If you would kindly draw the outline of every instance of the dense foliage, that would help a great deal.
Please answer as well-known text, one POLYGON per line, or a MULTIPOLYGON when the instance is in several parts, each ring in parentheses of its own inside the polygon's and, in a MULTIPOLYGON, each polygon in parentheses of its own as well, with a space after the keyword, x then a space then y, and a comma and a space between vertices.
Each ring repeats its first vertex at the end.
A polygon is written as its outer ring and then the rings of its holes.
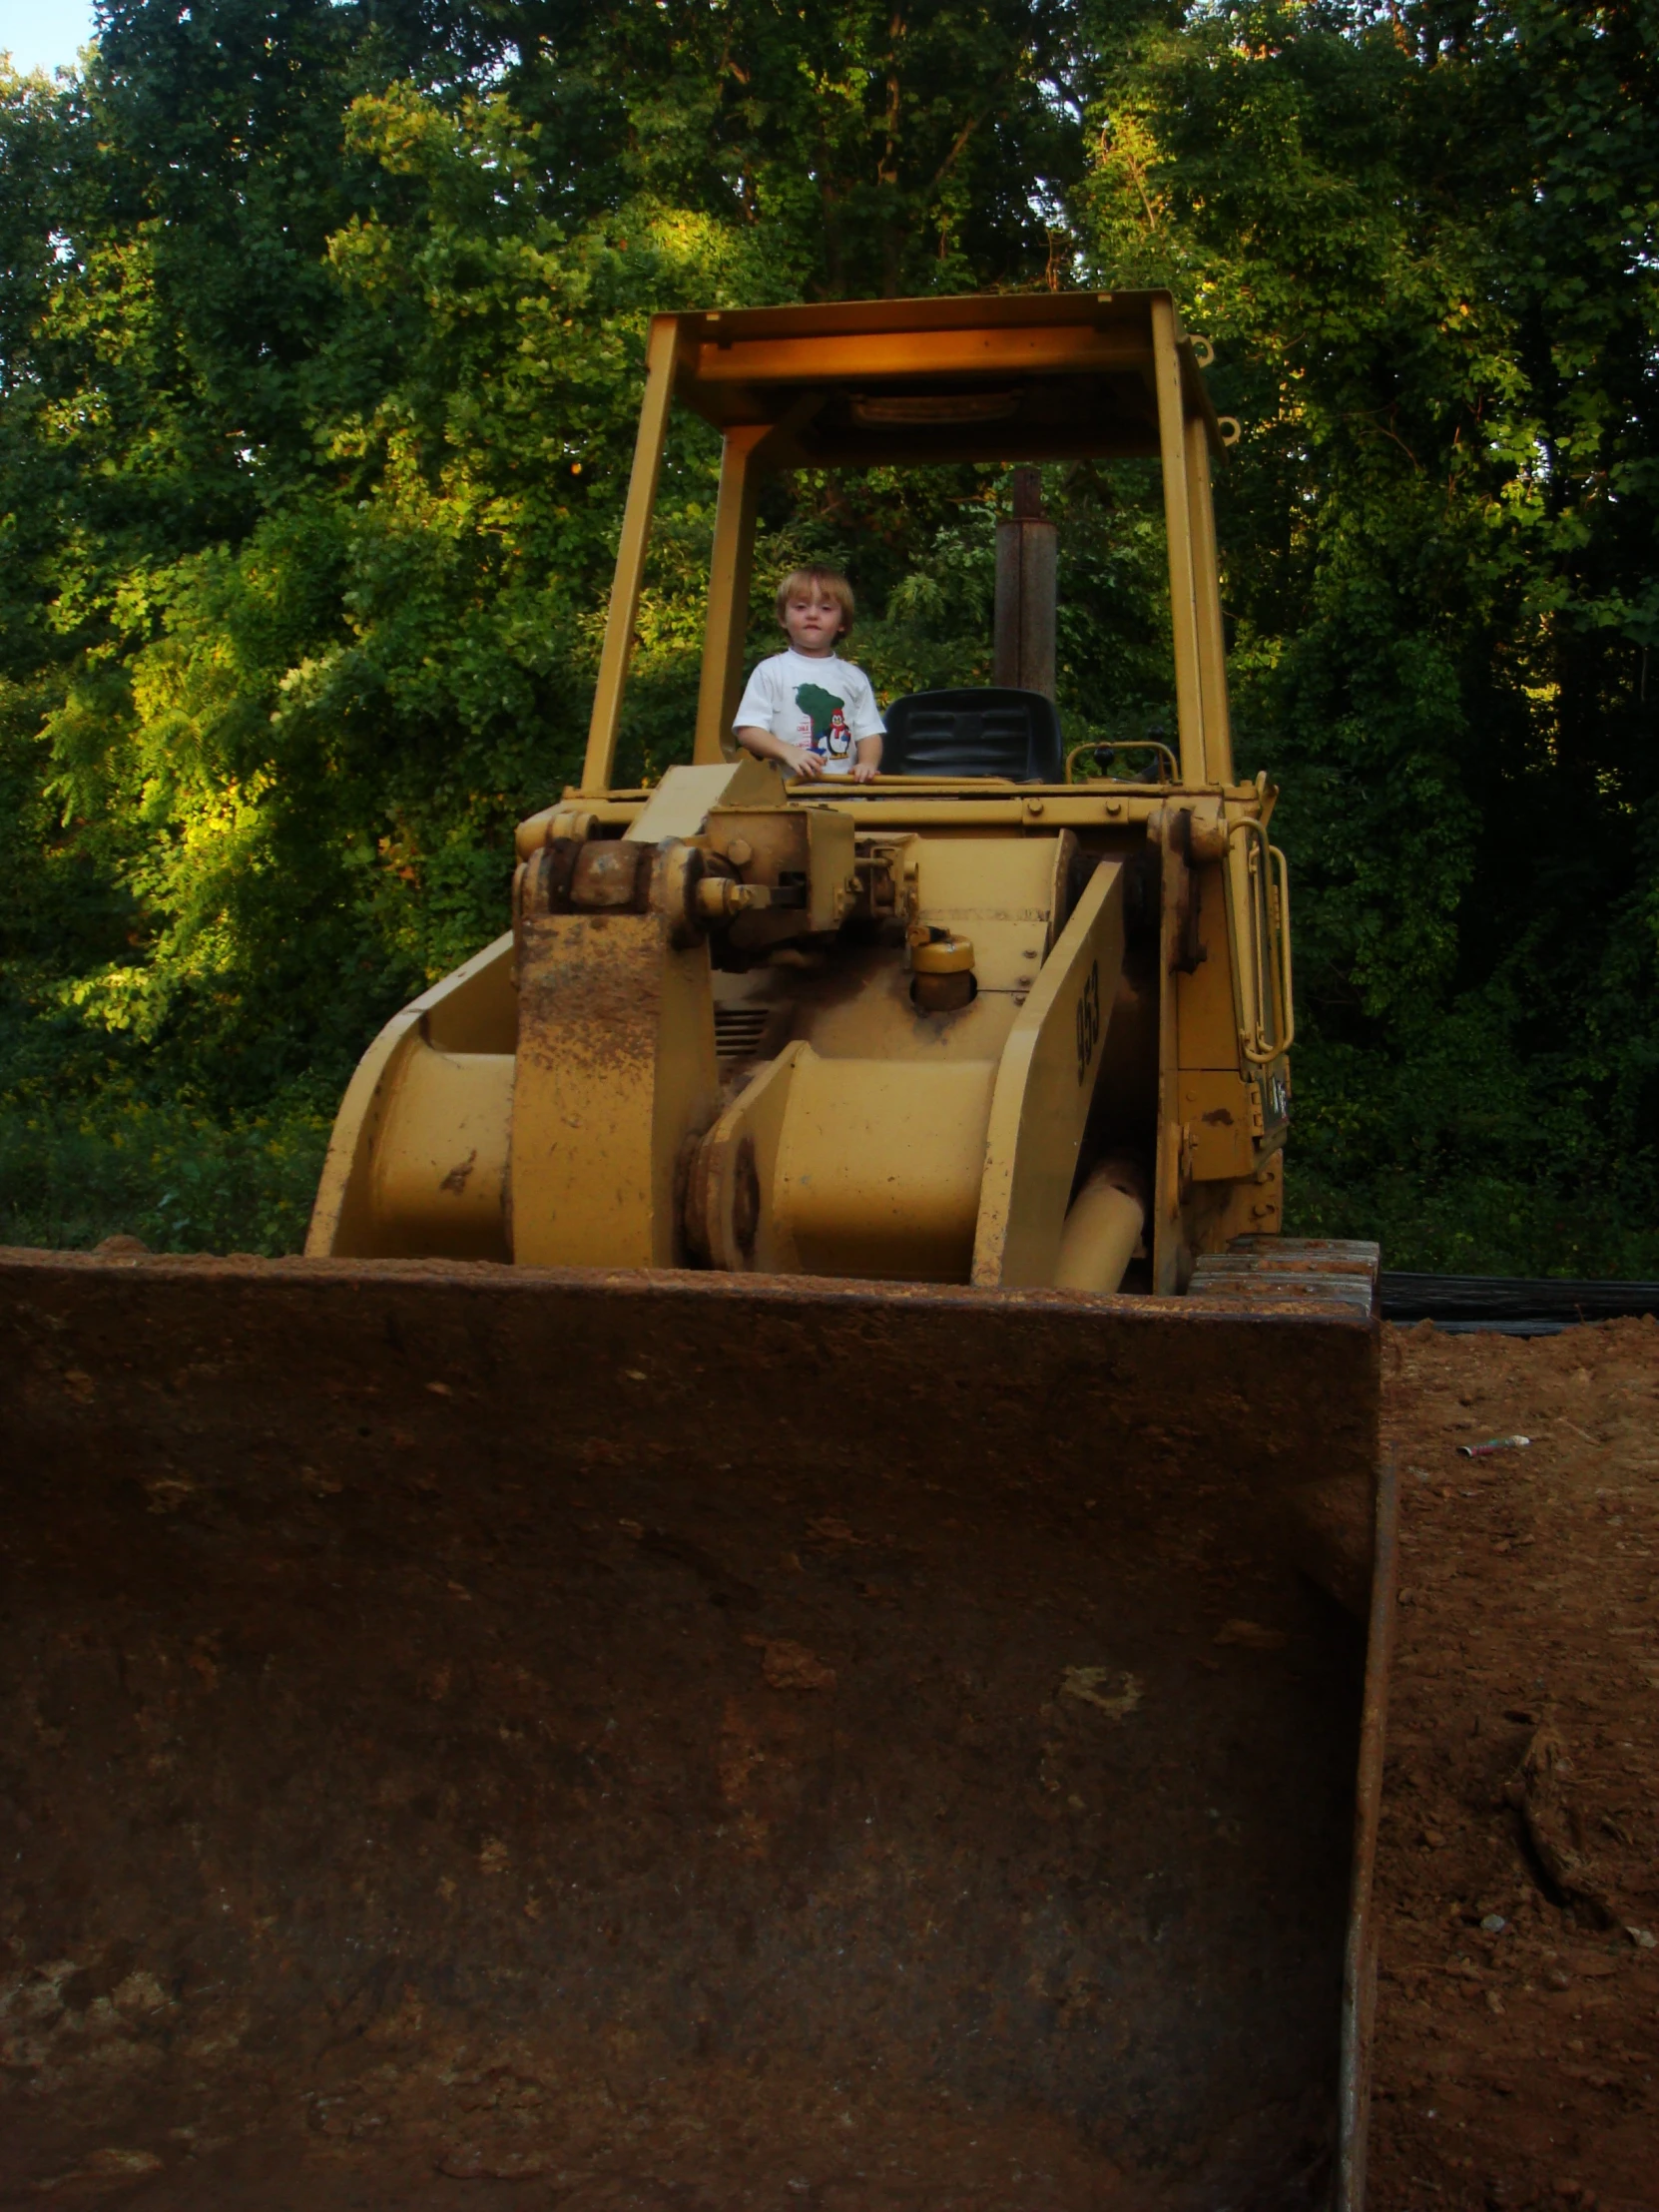
MULTIPOLYGON (((1295 862, 1302 1023, 1293 1206, 1302 1226, 1384 1234, 1396 1264, 1659 1274, 1659 411, 1655 410, 1659 9, 1566 0, 1302 5, 1055 0, 791 9, 770 0, 115 0, 77 78, 0 81, 0 1228, 76 1242, 122 1227, 171 1245, 293 1243, 332 1099, 379 1017, 500 927, 512 821, 555 790, 579 758, 652 307, 949 289, 1167 281, 1217 347, 1216 396, 1245 426, 1221 493, 1241 759, 1283 785, 1278 827, 1295 862)), ((808 552, 845 560, 862 595, 858 653, 885 693, 986 669, 997 475, 798 477, 769 493, 765 570, 808 552)), ((1157 488, 1134 468, 1049 472, 1063 527, 1063 707, 1076 733, 1168 726, 1157 488)), ((716 457, 709 434, 681 426, 668 465, 624 756, 650 775, 687 750, 716 457)))

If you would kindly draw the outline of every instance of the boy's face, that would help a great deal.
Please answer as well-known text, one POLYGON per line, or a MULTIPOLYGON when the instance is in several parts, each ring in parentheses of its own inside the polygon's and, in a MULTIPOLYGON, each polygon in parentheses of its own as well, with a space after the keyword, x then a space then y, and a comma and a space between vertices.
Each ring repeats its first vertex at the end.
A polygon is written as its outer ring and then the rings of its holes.
POLYGON ((822 588, 808 587, 792 595, 785 605, 784 622, 791 645, 799 652, 812 656, 822 656, 830 653, 840 633, 843 617, 838 603, 822 588))

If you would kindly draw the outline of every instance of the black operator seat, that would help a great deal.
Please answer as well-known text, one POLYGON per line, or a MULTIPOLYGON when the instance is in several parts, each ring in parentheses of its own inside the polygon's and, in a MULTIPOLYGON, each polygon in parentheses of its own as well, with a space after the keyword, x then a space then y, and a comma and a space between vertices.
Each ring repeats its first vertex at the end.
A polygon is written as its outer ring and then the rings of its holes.
POLYGON ((1027 690, 981 687, 929 691, 906 695, 892 702, 885 714, 886 732, 880 769, 887 775, 939 778, 996 778, 1025 783, 1059 784, 1063 771, 1062 735, 1057 709, 1045 695, 1027 690))

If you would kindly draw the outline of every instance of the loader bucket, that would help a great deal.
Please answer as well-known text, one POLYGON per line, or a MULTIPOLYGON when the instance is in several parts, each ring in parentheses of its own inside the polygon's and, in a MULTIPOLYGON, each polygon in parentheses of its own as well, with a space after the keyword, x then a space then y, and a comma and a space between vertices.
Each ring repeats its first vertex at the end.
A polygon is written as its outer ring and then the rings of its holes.
MULTIPOLYGON (((1363 2143, 1369 1884, 1385 1645, 1323 1592, 1293 1561, 1286 1502, 1311 1484, 1374 1484, 1379 1331, 1369 1310, 1301 1289, 1248 1304, 474 1264, 128 1260, 0 1254, 6 1450, 0 1842, 6 1870, 0 2201, 229 2208, 441 2207, 1142 2208, 1357 2206, 1363 2143)), ((1385 1596, 1390 1500, 1381 1491, 1376 1588, 1385 1596)))

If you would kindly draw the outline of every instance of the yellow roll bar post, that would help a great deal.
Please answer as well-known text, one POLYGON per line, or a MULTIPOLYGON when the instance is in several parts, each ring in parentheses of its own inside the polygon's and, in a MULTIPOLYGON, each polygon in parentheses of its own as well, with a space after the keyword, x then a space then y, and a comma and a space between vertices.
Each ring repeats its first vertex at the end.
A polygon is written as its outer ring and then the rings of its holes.
POLYGON ((653 317, 647 347, 647 376, 591 720, 581 788, 585 795, 601 795, 611 788, 623 696, 633 648, 654 507, 672 400, 679 323, 673 314, 653 317))
POLYGON ((1185 414, 1174 302, 1168 294, 1156 294, 1150 304, 1166 529, 1182 782, 1199 787, 1207 781, 1204 736, 1204 707, 1199 658, 1199 624, 1189 509, 1185 414))
POLYGON ((729 757, 728 738, 741 692, 743 651, 748 623, 758 488, 763 469, 760 448, 771 432, 771 424, 737 424, 725 433, 707 607, 705 643, 697 713, 694 765, 714 765, 729 757))
POLYGON ((1193 540, 1192 555, 1197 621, 1197 639, 1207 780, 1213 784, 1232 785, 1234 773, 1225 663, 1225 635, 1219 583, 1219 559, 1215 526, 1207 425, 1201 415, 1187 415, 1184 426, 1188 510, 1193 540))

